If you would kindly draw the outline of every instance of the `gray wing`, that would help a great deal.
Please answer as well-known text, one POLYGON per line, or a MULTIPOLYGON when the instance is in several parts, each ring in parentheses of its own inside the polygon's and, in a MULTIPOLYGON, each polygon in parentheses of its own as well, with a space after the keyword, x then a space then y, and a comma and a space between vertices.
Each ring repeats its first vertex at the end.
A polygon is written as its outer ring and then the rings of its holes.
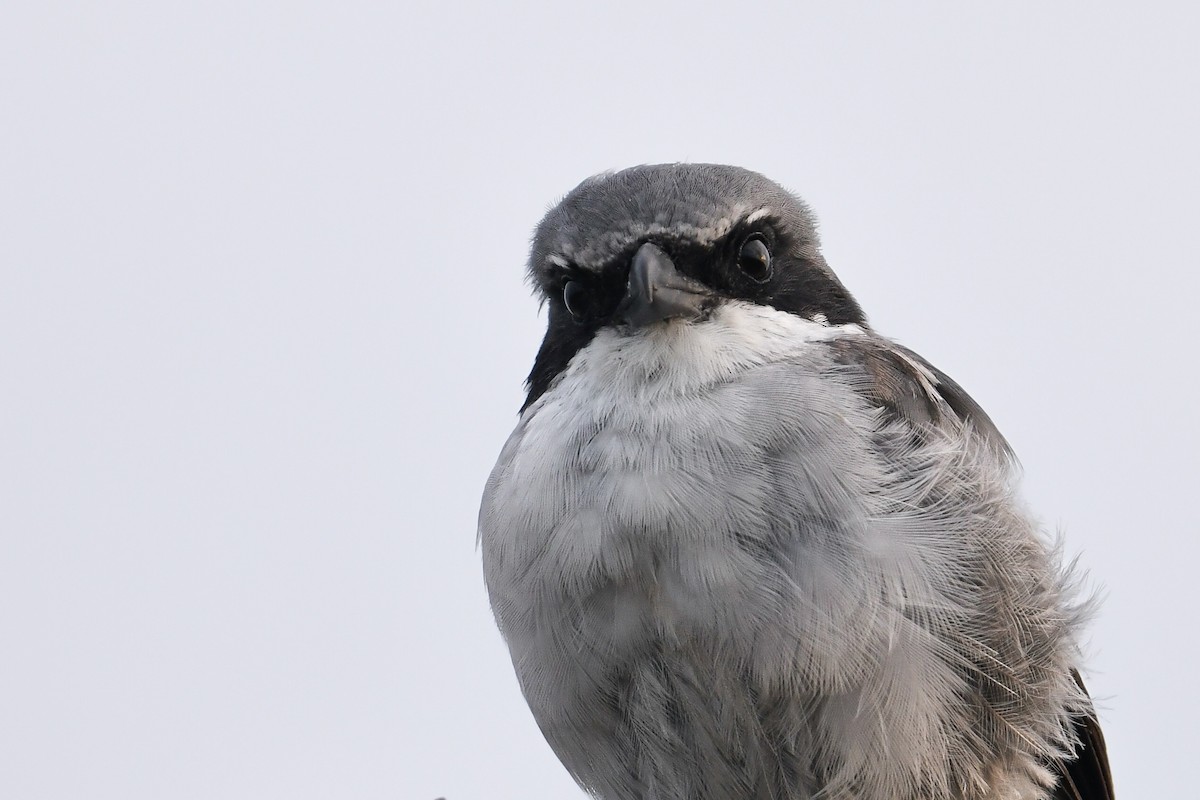
POLYGON ((868 380, 859 385, 860 391, 890 414, 905 420, 917 431, 929 425, 937 426, 952 420, 968 425, 996 451, 1009 458, 1013 458, 1012 450, 998 429, 980 405, 954 380, 913 351, 885 339, 874 337, 845 337, 830 341, 838 363, 859 368, 868 380))
MULTIPOLYGON (((958 423, 967 425, 996 451, 1008 458, 1015 458, 1007 442, 981 406, 955 381, 913 351, 881 338, 844 338, 830 342, 839 363, 853 368, 867 379, 857 387, 892 418, 904 420, 917 436, 924 427, 958 423)), ((1057 779, 1053 800, 1114 800, 1115 795, 1104 738, 1094 711, 1090 709, 1073 724, 1078 744, 1071 758, 1057 759, 1048 766, 1057 779)), ((1086 690, 1077 670, 1072 670, 1073 679, 1086 696, 1086 690)))

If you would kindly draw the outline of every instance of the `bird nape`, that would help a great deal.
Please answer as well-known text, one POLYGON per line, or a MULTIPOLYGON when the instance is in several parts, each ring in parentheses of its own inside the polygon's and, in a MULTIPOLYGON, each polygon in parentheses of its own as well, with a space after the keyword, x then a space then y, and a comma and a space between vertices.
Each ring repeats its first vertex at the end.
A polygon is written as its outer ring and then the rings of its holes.
POLYGON ((876 333, 821 254, 813 217, 803 202, 760 174, 724 165, 677 164, 638 167, 587 179, 548 213, 536 230, 528 270, 548 310, 548 328, 528 379, 528 398, 484 490, 479 527, 487 589, 525 697, 549 744, 582 788, 605 800, 890 800, 1111 799, 1112 784, 1100 729, 1079 675, 1079 638, 1090 607, 1073 574, 1017 497, 1012 452, 992 421, 960 386, 917 354, 876 333))

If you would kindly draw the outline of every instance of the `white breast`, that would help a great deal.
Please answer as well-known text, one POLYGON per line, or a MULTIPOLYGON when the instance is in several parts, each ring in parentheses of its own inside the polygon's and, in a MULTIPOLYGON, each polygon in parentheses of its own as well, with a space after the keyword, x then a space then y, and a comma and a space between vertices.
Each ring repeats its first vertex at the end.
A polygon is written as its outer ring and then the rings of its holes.
MULTIPOLYGON (((862 333, 857 326, 831 327, 761 306, 732 302, 721 306, 706 322, 661 324, 634 336, 603 329, 573 360, 558 382, 525 412, 490 480, 481 525, 486 575, 501 624, 517 659, 524 651, 539 659, 563 645, 562 636, 575 637, 574 647, 617 651, 647 636, 681 637, 712 629, 755 634, 746 610, 767 601, 774 587, 750 552, 728 546, 732 536, 766 535, 776 479, 757 456, 779 432, 774 413, 809 414, 812 408, 786 408, 787 397, 763 397, 762 388, 739 377, 785 361, 800 371, 813 342, 862 333)), ((810 400, 798 397, 793 405, 812 405, 810 400)), ((846 398, 830 398, 831 409, 846 398)))
MULTIPOLYGON (((629 775, 631 751, 650 759, 638 769, 678 786, 697 780, 714 787, 741 769, 722 752, 757 752, 769 761, 781 740, 797 749, 798 764, 822 758, 837 768, 822 779, 831 793, 869 786, 868 796, 910 799, 916 786, 936 786, 936 798, 971 782, 971 797, 1035 794, 1040 761, 1062 741, 1065 709, 1078 698, 1068 673, 1075 629, 1053 621, 1069 617, 1067 583, 1014 503, 999 465, 953 426, 930 446, 882 455, 878 446, 881 418, 821 343, 833 337, 867 335, 855 326, 832 327, 760 306, 730 302, 702 322, 659 325, 632 336, 604 329, 572 361, 558 381, 524 412, 487 485, 480 520, 485 575, 494 609, 531 709, 564 763, 591 786, 616 786, 629 775), (992 669, 979 653, 1024 652, 1004 637, 1036 628, 1050 647, 1014 692, 1049 699, 985 732, 991 744, 975 745, 977 716, 990 713, 981 694, 967 702, 972 669, 992 669), (667 726, 664 698, 691 685, 722 694, 719 702, 689 704, 699 730, 722 730, 727 738, 681 762, 664 737, 621 728, 630 720, 667 726), (748 680, 755 696, 778 698, 769 733, 749 700, 748 680), (629 684, 639 668, 661 692, 629 700, 629 684), (1027 553, 1020 569, 990 560, 1027 553), (949 750, 957 752, 954 775, 946 772, 949 750), (643 705, 616 710, 615 697, 643 705), (940 501, 926 502, 935 483, 940 501)), ((1014 683, 1013 664, 997 662, 982 684, 1014 683)))

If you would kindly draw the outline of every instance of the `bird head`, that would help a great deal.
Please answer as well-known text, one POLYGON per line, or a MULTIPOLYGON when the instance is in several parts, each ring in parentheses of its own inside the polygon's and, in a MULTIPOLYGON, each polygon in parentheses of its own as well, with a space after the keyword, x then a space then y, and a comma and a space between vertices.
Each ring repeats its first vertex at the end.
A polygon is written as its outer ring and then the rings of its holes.
POLYGON ((822 258, 813 215, 799 199, 760 174, 735 167, 705 164, 669 164, 641 166, 588 178, 548 212, 535 231, 529 268, 532 282, 548 306, 548 330, 528 381, 527 406, 539 397, 576 354, 606 327, 623 336, 640 336, 660 326, 697 324, 709 318, 722 304, 737 301, 765 306, 830 325, 866 324, 861 308, 822 258))

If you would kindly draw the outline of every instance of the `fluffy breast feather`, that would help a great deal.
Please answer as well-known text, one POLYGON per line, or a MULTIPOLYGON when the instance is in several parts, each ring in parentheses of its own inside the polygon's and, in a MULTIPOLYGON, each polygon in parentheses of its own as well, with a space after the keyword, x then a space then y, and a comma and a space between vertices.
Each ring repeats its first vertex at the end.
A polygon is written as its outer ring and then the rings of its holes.
POLYGON ((758 306, 728 302, 704 323, 672 323, 633 337, 605 330, 573 360, 559 381, 523 414, 487 486, 480 521, 487 585, 525 694, 550 743, 579 780, 604 798, 803 797, 940 798, 1038 797, 1047 778, 1042 762, 1070 745, 1069 719, 1083 701, 1069 676, 1080 615, 1057 563, 1014 502, 1004 461, 957 421, 916 431, 907 421, 887 416, 861 389, 865 377, 827 344, 872 336, 856 328, 832 328, 758 306))

